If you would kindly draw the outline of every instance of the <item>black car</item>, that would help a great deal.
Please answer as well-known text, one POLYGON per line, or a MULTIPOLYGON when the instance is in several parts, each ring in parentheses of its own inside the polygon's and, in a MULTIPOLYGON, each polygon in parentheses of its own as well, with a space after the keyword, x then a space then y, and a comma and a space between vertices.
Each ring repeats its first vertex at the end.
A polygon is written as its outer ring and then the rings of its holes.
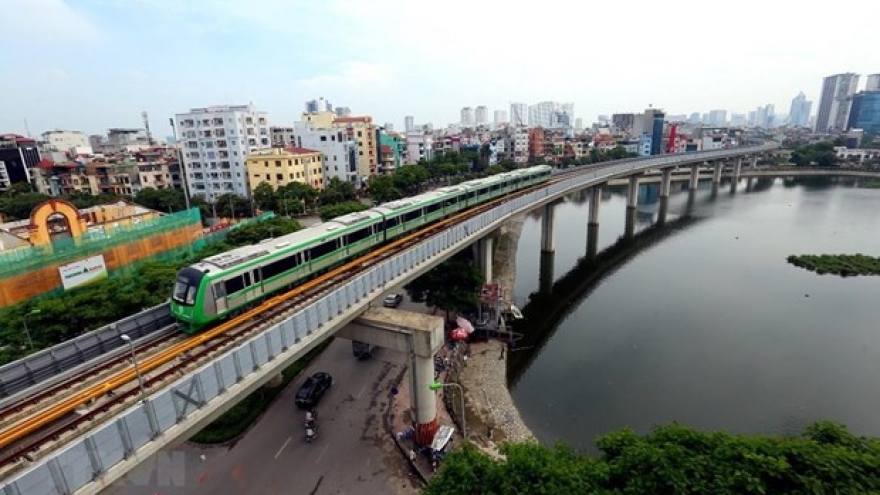
POLYGON ((323 372, 318 372, 307 378, 296 394, 295 401, 300 408, 305 408, 314 407, 319 401, 324 394, 332 385, 332 377, 329 373, 323 372))

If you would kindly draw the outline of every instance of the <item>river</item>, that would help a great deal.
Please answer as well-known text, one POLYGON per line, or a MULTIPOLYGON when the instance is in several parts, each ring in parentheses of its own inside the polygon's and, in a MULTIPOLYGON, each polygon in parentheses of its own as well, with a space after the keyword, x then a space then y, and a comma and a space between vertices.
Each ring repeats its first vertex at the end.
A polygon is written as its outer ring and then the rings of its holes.
MULTIPOLYGON (((517 254, 516 300, 526 317, 516 328, 527 335, 511 353, 508 373, 512 395, 524 419, 539 440, 547 445, 561 439, 573 447, 595 452, 594 437, 625 426, 645 434, 655 425, 675 422, 705 430, 775 434, 796 432, 818 418, 844 422, 854 433, 880 436, 880 322, 880 277, 845 278, 815 274, 786 263, 789 254, 860 253, 880 256, 880 190, 854 188, 851 181, 814 178, 763 180, 747 191, 744 179, 733 196, 725 185, 713 196, 705 183, 689 202, 686 190, 670 197, 666 228, 649 227, 657 215, 658 203, 638 206, 635 242, 617 242, 625 231, 625 187, 610 188, 601 202, 598 248, 606 251, 593 261, 585 261, 588 204, 583 193, 556 208, 556 250, 552 265, 557 287, 541 294, 539 281, 548 261, 540 255, 540 211, 526 218, 517 254), (559 278, 578 266, 563 282, 559 278)), ((641 197, 656 197, 656 185, 642 185, 641 197)))

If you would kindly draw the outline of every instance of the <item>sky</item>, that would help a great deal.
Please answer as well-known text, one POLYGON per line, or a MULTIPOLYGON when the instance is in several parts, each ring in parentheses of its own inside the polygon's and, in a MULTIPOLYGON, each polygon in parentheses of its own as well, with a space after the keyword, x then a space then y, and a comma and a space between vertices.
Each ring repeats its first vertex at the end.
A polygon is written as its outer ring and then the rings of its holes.
POLYGON ((791 99, 803 90, 816 109, 823 76, 844 72, 859 72, 863 88, 867 74, 880 73, 880 55, 874 34, 880 9, 878 0, 851 0, 831 18, 826 2, 743 0, 732 3, 681 3, 652 0, 516 2, 496 0, 197 0, 0 0, 5 21, 0 32, 0 132, 25 133, 25 119, 33 137, 49 129, 80 130, 94 135, 112 127, 142 127, 141 112, 147 110, 154 135, 162 139, 172 133, 167 119, 190 108, 251 102, 269 115, 270 125, 290 125, 298 119, 306 100, 320 97, 401 129, 405 115, 439 126, 460 121, 461 107, 487 105, 491 121, 494 110, 508 110, 511 102, 535 103, 548 100, 575 103, 575 116, 590 124, 601 114, 641 111, 651 105, 676 115, 720 109, 742 113, 771 102, 779 115, 788 112, 791 99))

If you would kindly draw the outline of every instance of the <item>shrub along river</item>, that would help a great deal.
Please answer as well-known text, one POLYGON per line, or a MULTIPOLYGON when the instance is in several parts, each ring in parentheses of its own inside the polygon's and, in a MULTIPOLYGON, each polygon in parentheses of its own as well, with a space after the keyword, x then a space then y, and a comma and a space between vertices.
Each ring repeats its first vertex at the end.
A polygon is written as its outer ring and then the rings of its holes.
POLYGON ((578 193, 556 208, 556 256, 540 256, 540 210, 527 218, 518 247, 515 299, 526 318, 516 325, 525 336, 511 353, 508 372, 512 393, 526 423, 544 444, 562 440, 577 448, 592 450, 595 436, 626 426, 645 434, 654 425, 675 422, 701 429, 773 434, 794 433, 817 418, 840 421, 857 434, 880 436, 880 277, 819 275, 786 262, 791 254, 866 254, 880 257, 880 190, 855 187, 852 180, 821 178, 742 181, 735 195, 726 184, 713 195, 707 182, 690 198, 686 189, 670 197, 665 227, 651 227, 658 215, 657 184, 641 186, 634 240, 621 240, 626 219, 625 186, 607 189, 601 204, 597 257, 586 260, 588 196, 578 193), (542 290, 540 281, 552 269, 555 286, 542 290))

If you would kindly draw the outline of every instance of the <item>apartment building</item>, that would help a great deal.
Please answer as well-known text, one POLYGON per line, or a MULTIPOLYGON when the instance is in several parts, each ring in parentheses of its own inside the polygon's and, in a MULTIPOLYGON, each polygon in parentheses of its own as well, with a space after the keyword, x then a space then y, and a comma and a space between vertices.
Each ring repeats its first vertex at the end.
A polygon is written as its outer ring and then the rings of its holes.
POLYGON ((264 182, 269 184, 276 190, 280 187, 295 182, 306 184, 319 191, 323 190, 325 184, 323 171, 324 165, 324 156, 320 151, 297 147, 286 147, 284 148, 273 148, 252 153, 246 158, 246 165, 251 196, 258 185, 264 182))

